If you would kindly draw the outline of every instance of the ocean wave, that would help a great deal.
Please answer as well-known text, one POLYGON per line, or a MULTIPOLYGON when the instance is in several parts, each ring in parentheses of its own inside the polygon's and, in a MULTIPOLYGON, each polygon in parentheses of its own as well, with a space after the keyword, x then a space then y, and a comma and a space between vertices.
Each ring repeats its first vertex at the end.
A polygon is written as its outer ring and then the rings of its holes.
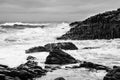
POLYGON ((42 41, 46 42, 56 40, 56 37, 63 35, 62 34, 67 32, 70 28, 68 23, 61 23, 57 24, 56 22, 56 24, 52 23, 47 27, 43 28, 39 27, 33 28, 16 29, 7 29, 9 28, 5 29, 3 29, 7 31, 7 33, 3 34, 2 40, 4 40, 4 42, 9 43, 17 43, 15 44, 20 43, 32 43, 40 41, 44 42, 42 41))
POLYGON ((42 28, 47 26, 51 24, 49 23, 26 23, 18 22, 15 22, 11 23, 4 23, 0 24, 0 27, 5 28, 14 28, 21 29, 28 28, 32 28, 41 27, 42 28))

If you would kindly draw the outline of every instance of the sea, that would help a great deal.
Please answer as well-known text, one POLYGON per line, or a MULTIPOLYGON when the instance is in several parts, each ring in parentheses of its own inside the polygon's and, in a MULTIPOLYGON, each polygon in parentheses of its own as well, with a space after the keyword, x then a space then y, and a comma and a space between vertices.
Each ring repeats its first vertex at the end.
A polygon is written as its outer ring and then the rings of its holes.
MULTIPOLYGON (((31 23, 13 22, 8 22, 10 23, 5 22, 0 24, 0 64, 4 64, 9 66, 11 67, 15 67, 26 62, 26 58, 30 55, 36 57, 38 62, 39 62, 39 65, 44 68, 45 64, 44 63, 46 59, 46 57, 50 54, 47 52, 38 52, 30 54, 26 54, 25 51, 26 50, 32 47, 39 46, 44 46, 44 45, 49 43, 66 42, 71 42, 75 44, 79 49, 77 50, 63 50, 74 57, 79 60, 84 61, 95 62, 93 63, 101 64, 107 66, 112 67, 115 65, 116 65, 120 66, 120 38, 116 39, 104 40, 106 39, 98 40, 100 39, 92 40, 57 40, 56 38, 61 36, 71 29, 72 27, 69 26, 69 23, 65 22, 58 22, 60 23, 55 22, 49 23, 51 22, 45 23, 31 23)), ((67 80, 102 80, 106 73, 107 72, 102 71, 94 72, 89 72, 88 70, 82 69, 77 69, 73 70, 69 69, 68 70, 64 69, 64 67, 63 65, 63 69, 57 70, 53 72, 47 73, 47 75, 37 79, 35 80, 54 80, 54 78, 59 77, 63 77, 67 80)), ((65 66, 69 66, 71 65, 67 65, 65 66)))

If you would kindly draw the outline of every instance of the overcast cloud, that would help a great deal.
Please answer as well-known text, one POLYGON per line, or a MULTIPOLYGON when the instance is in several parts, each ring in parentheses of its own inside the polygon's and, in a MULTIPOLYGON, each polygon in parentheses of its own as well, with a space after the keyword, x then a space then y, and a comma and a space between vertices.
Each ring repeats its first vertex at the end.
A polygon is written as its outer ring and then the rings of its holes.
POLYGON ((119 8, 120 4, 120 0, 0 0, 0 21, 32 21, 71 21, 82 20, 88 17, 89 16, 102 12, 106 11, 107 10, 111 10, 119 8))

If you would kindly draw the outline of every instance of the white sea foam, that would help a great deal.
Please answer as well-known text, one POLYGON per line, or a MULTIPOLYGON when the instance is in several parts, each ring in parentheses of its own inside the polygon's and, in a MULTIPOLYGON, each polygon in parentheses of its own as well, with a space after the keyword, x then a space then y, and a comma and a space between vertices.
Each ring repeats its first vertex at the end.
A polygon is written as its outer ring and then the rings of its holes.
POLYGON ((0 26, 9 26, 20 25, 27 26, 25 25, 36 26, 45 25, 49 25, 51 23, 28 23, 16 22, 11 22, 7 23, 4 23, 0 24, 0 26))
MULTIPOLYGON (((49 42, 54 42, 58 41, 56 39, 57 36, 60 36, 70 29, 70 28, 68 23, 64 23, 60 24, 51 24, 50 27, 43 28, 37 27, 38 28, 33 28, 17 29, 4 29, 8 32, 4 33, 1 33, 0 36, 3 36, 1 37, 0 38, 0 56, 1 54, 0 59, 0 63, 3 63, 8 65, 12 67, 15 66, 16 66, 24 61, 25 61, 27 55, 25 54, 25 50, 31 47, 43 45, 48 43, 49 42)), ((41 59, 43 57, 40 57, 41 63, 42 62, 44 62, 41 59)), ((21 23, 16 23, 19 24, 23 24, 21 23)), ((12 23, 11 25, 13 25, 12 23)))

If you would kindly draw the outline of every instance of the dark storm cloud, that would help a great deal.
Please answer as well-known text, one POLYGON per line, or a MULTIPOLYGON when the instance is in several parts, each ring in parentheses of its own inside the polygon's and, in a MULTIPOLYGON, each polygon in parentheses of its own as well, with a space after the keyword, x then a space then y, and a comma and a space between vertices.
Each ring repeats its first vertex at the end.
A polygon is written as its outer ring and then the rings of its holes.
POLYGON ((17 18, 17 20, 22 18, 23 21, 23 19, 26 20, 30 20, 32 18, 36 18, 38 21, 42 19, 39 18, 45 19, 43 20, 48 20, 49 15, 51 17, 50 21, 51 20, 54 18, 60 20, 58 19, 63 20, 68 20, 73 18, 71 17, 74 17, 73 20, 76 19, 80 19, 81 16, 81 19, 85 18, 85 16, 87 16, 101 12, 108 10, 115 9, 119 7, 120 1, 120 0, 0 0, 0 20, 4 19, 6 20, 11 19, 10 16, 14 16, 13 17, 14 22, 17 18))

